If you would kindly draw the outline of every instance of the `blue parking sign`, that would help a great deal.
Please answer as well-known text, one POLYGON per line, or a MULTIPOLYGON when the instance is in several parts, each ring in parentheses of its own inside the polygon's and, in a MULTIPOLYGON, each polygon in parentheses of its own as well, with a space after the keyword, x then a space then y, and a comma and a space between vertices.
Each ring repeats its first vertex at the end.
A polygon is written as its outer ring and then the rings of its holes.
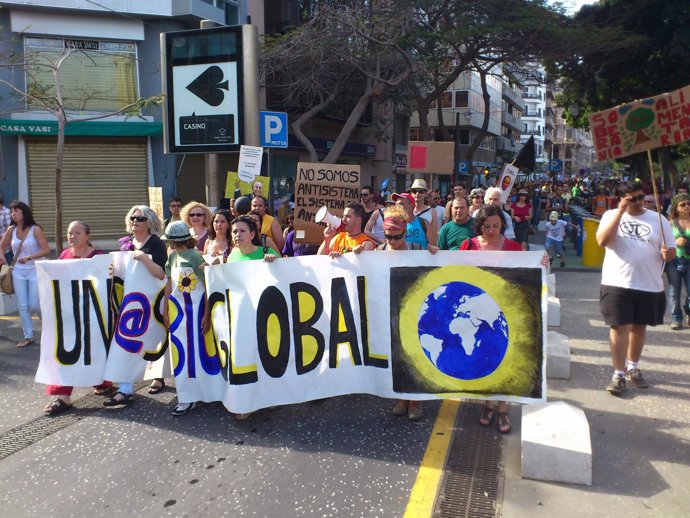
POLYGON ((469 166, 468 161, 459 161, 458 164, 458 173, 461 174, 467 174, 469 169, 469 166))
POLYGON ((263 147, 284 148, 288 148, 288 120, 287 113, 281 112, 276 112, 260 111, 260 145, 263 147))
POLYGON ((562 170, 562 161, 559 159, 554 159, 549 162, 549 169, 550 171, 559 172, 562 170))

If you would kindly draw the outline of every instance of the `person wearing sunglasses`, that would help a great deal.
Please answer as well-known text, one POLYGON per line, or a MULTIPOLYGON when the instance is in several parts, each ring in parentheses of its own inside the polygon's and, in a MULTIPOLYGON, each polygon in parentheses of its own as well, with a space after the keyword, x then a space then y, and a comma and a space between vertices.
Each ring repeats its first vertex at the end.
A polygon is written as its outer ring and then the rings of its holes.
POLYGON ((212 214, 208 206, 202 203, 195 201, 191 201, 184 206, 180 212, 181 218, 190 229, 190 233, 196 241, 196 250, 203 252, 206 241, 208 238, 208 227, 211 223, 212 219, 212 214))
POLYGON ((626 389, 626 382, 630 382, 639 388, 647 388, 648 384, 638 366, 644 345, 647 325, 655 326, 663 323, 666 303, 662 273, 665 262, 673 261, 676 256, 676 244, 670 223, 655 212, 646 210, 643 205, 644 193, 639 185, 625 182, 619 188, 621 200, 617 208, 606 211, 602 217, 596 235, 597 243, 605 249, 600 294, 600 309, 606 325, 610 326, 609 339, 614 372, 606 390, 613 395, 621 395, 626 389))
MULTIPOLYGON (((166 247, 159 236, 163 230, 161 222, 157 214, 150 207, 143 205, 135 205, 128 212, 125 218, 126 229, 129 234, 119 240, 121 246, 120 251, 134 251, 132 258, 142 263, 150 275, 162 280, 166 277, 164 269, 168 256, 166 247)), ((131 403, 134 387, 133 380, 126 381, 114 380, 119 382, 119 393, 109 399, 109 406, 115 407, 126 406, 131 403)), ((148 392, 154 394, 161 392, 165 386, 164 378, 154 378, 148 392)), ((156 344, 147 344, 151 346, 156 344)))
POLYGON ((414 206, 413 210, 415 215, 419 218, 425 220, 430 243, 436 243, 438 236, 438 230, 440 226, 438 222, 436 214, 430 206, 426 204, 426 200, 428 192, 427 183, 422 179, 415 179, 410 189, 410 192, 414 201, 414 206))
MULTIPOLYGON (((422 246, 417 243, 410 243, 405 240, 409 215, 401 205, 394 205, 384 210, 383 223, 385 241, 380 245, 376 247, 376 250, 383 251, 395 251, 422 250, 422 246)), ((420 401, 414 401, 399 399, 392 408, 392 414, 398 417, 402 417, 406 415, 410 421, 419 421, 423 416, 423 410, 420 401)))
POLYGON ((669 218, 677 248, 675 260, 666 263, 665 269, 670 289, 670 298, 672 306, 671 315, 672 319, 671 330, 682 330, 684 318, 686 326, 690 327, 690 301, 689 297, 690 291, 690 196, 686 194, 678 194, 672 200, 669 211, 669 218), (685 287, 685 297, 681 305, 681 296, 683 287, 685 287))

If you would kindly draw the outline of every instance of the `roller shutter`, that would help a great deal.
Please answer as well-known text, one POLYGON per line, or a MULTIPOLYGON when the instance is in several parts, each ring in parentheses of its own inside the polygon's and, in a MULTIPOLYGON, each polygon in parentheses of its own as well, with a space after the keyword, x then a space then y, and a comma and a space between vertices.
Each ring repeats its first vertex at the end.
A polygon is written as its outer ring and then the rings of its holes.
MULTIPOLYGON (((206 197, 205 172, 204 154, 188 154, 178 156, 178 160, 179 174, 177 178, 177 196, 181 198, 185 203, 192 200, 203 202, 205 203, 206 197)), ((224 191, 227 171, 237 171, 238 153, 233 154, 219 154, 219 164, 220 178, 218 178, 221 197, 224 191)))
MULTIPOLYGON (((91 227, 91 235, 94 240, 119 238, 125 234, 124 217, 133 204, 148 204, 147 142, 145 138, 122 139, 68 138, 66 142, 62 176, 63 230, 62 235, 64 240, 68 223, 76 219, 84 219, 91 227)), ((54 181, 56 146, 56 139, 27 139, 27 150, 30 202, 36 220, 44 229, 49 240, 55 239, 55 192, 54 181)))

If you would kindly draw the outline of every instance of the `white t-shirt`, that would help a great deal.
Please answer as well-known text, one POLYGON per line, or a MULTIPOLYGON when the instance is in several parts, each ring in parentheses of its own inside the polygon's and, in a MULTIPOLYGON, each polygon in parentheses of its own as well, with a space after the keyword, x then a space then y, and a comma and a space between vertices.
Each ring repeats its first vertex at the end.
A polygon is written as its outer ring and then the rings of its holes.
POLYGON ((442 205, 438 205, 432 209, 436 212, 436 216, 438 227, 442 226, 445 216, 445 209, 442 205))
POLYGON ((567 223, 562 220, 556 220, 555 223, 551 221, 547 222, 546 227, 546 237, 556 241, 563 241, 566 231, 567 227, 567 223))
MULTIPOLYGON (((664 263, 661 257, 662 235, 660 230, 658 213, 645 209, 643 214, 634 217, 624 212, 617 229, 615 240, 606 247, 602 271, 602 284, 606 285, 657 293, 663 291, 664 287, 662 275, 664 263)), ((666 218, 661 219, 667 249, 676 247, 671 226, 666 218)), ((617 208, 605 212, 601 217, 600 228, 608 222, 617 217, 617 208)))

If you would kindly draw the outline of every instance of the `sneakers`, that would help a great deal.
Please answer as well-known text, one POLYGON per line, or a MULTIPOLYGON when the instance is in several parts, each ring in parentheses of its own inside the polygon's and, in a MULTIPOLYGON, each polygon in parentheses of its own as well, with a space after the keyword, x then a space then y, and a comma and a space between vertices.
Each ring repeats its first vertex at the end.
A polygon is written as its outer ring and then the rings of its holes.
POLYGON ((172 416, 180 416, 184 415, 196 407, 197 405, 196 401, 191 403, 179 403, 176 407, 172 412, 172 416))
POLYGON ((643 376, 639 368, 635 368, 627 371, 625 375, 625 379, 633 384, 639 388, 648 388, 649 385, 643 376))
POLYGON ((560 267, 563 268, 566 266, 566 263, 564 259, 561 259, 560 263, 560 267))
POLYGON ((673 321, 670 326, 670 329, 673 330, 681 330, 683 327, 681 322, 677 321, 673 321))
POLYGON ((619 395, 623 393, 626 389, 626 381, 625 377, 614 374, 609 384, 606 388, 607 391, 613 395, 619 395))

